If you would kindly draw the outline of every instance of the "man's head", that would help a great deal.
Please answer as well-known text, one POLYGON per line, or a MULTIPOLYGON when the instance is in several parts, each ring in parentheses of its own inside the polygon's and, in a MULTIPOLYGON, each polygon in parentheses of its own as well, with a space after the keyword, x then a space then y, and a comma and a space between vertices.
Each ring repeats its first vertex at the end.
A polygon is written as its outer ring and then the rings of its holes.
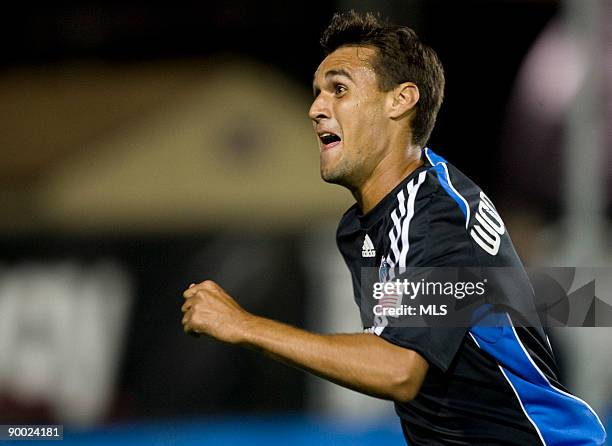
POLYGON ((426 144, 442 101, 444 85, 443 69, 434 51, 422 43, 410 28, 387 24, 371 13, 361 14, 352 11, 344 14, 336 14, 322 36, 321 43, 326 55, 315 73, 314 86, 315 99, 309 113, 321 142, 321 173, 324 180, 356 188, 387 154, 393 133, 399 130, 408 138, 407 142, 413 146, 422 147, 426 144))

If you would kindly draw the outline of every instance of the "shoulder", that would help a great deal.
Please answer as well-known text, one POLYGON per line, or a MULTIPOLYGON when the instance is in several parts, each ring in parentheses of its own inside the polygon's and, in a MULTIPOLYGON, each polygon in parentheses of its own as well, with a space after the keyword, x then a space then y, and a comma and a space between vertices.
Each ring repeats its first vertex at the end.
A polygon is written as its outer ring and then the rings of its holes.
POLYGON ((395 200, 389 209, 389 224, 397 224, 397 220, 404 220, 409 219, 413 225, 425 224, 429 227, 431 223, 438 221, 444 222, 447 230, 452 225, 456 230, 466 232, 472 215, 473 201, 479 197, 480 189, 472 181, 453 166, 445 162, 436 164, 429 163, 419 175, 408 182, 404 186, 396 195, 395 200))
POLYGON ((460 171, 441 157, 426 149, 424 153, 425 169, 402 189, 398 192, 393 208, 390 212, 385 226, 389 237, 389 248, 391 263, 396 263, 396 258, 399 266, 420 265, 432 266, 436 264, 477 265, 478 261, 470 235, 472 218, 477 207, 477 203, 480 198, 481 190, 478 186, 460 171))
POLYGON ((438 203, 453 204, 456 209, 463 215, 463 225, 467 230, 473 213, 472 209, 479 199, 482 190, 468 177, 458 169, 443 158, 427 148, 424 151, 424 156, 430 166, 428 170, 431 176, 431 181, 438 185, 437 193, 438 203))
POLYGON ((384 231, 388 244, 384 250, 387 254, 385 258, 390 266, 406 267, 411 266, 452 266, 475 265, 474 252, 468 237, 465 214, 454 197, 448 194, 435 171, 430 168, 422 173, 421 181, 416 183, 412 190, 406 188, 403 195, 399 193, 395 207, 387 218, 384 231))
POLYGON ((448 239, 454 242, 464 240, 471 245, 471 250, 476 257, 479 264, 488 265, 511 265, 520 264, 513 246, 502 219, 492 201, 477 184, 455 167, 429 149, 425 149, 424 154, 430 166, 429 171, 433 181, 440 185, 434 199, 430 200, 427 211, 428 230, 436 243, 429 244, 434 249, 439 246, 438 240, 448 239))

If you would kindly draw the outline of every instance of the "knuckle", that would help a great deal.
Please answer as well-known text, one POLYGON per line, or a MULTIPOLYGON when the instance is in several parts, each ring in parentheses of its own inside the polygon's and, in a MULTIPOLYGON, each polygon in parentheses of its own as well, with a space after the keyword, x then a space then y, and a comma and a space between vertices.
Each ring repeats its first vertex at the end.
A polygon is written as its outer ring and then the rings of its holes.
POLYGON ((206 281, 202 282, 202 286, 207 289, 212 290, 216 289, 218 286, 214 281, 210 280, 204 280, 206 281))

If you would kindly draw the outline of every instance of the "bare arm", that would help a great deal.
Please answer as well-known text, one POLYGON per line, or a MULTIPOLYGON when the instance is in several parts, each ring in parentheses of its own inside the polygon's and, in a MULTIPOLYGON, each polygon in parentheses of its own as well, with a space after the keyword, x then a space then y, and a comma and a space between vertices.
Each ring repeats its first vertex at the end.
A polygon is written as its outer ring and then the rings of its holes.
POLYGON ((348 334, 326 335, 316 334, 278 322, 253 315, 245 311, 218 285, 210 280, 189 288, 184 294, 185 299, 183 323, 185 331, 206 334, 224 342, 241 345, 261 351, 274 358, 346 387, 372 396, 399 401, 408 401, 417 394, 427 372, 428 364, 418 353, 392 344, 372 334, 348 334))

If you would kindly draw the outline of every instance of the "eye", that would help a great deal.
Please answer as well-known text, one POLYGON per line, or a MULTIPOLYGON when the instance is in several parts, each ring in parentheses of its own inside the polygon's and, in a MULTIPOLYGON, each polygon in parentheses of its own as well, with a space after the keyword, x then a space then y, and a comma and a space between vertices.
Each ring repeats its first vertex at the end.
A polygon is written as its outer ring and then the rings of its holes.
POLYGON ((347 87, 341 84, 336 84, 334 88, 334 91, 336 95, 341 95, 347 91, 347 87))

